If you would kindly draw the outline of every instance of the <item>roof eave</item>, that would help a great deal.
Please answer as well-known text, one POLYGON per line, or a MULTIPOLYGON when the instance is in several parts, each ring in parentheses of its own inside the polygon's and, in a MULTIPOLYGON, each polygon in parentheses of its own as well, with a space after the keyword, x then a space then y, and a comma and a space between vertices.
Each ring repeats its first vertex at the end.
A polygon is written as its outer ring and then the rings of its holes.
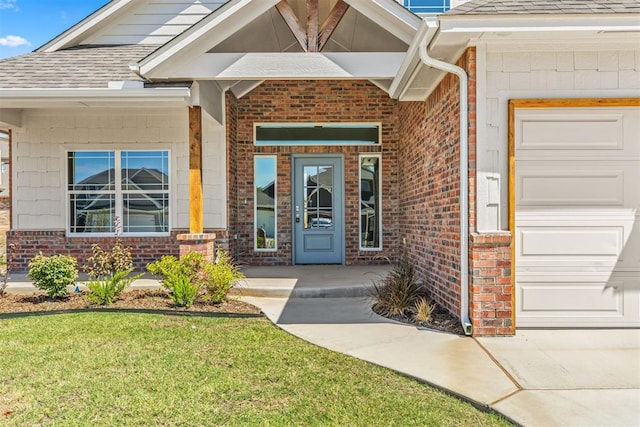
POLYGON ((0 89, 0 99, 2 99, 2 108, 44 108, 52 106, 83 107, 99 105, 110 106, 145 104, 151 104, 160 106, 185 105, 191 105, 191 91, 188 87, 172 88, 161 88, 115 89, 90 88, 60 89, 56 88, 40 89, 12 89, 0 89))
POLYGON ((517 14, 493 15, 480 14, 474 15, 441 15, 439 19, 441 33, 517 32, 571 31, 640 31, 640 14, 634 13, 626 13, 624 14, 517 14))

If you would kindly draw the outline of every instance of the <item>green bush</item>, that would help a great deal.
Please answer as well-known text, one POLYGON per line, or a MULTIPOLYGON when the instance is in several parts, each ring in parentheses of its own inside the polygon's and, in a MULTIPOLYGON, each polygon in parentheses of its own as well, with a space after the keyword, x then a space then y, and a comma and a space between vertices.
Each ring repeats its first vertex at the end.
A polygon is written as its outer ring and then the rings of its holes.
POLYGON ((143 275, 142 273, 134 276, 130 276, 133 270, 133 269, 117 271, 113 274, 89 280, 87 285, 89 289, 88 299, 94 303, 101 305, 106 305, 114 303, 118 298, 122 291, 134 281, 143 275))
POLYGON ((225 251, 219 250, 216 253, 216 259, 215 263, 206 263, 204 270, 204 283, 206 291, 205 300, 215 303, 220 303, 225 299, 233 285, 239 280, 245 277, 237 265, 235 265, 229 256, 225 251))
POLYGON ((84 266, 84 270, 89 274, 89 280, 87 284, 89 291, 88 297, 93 303, 103 305, 115 303, 122 291, 134 281, 142 276, 142 273, 131 277, 133 270, 133 258, 131 252, 131 248, 122 246, 120 239, 116 238, 114 245, 109 251, 105 251, 97 244, 92 244, 92 255, 88 260, 88 264, 84 266))
POLYGON ((421 295, 419 286, 415 279, 414 268, 407 258, 403 256, 388 275, 378 283, 374 283, 371 296, 374 300, 373 308, 375 312, 383 316, 389 317, 410 315, 415 308, 421 295))
POLYGON ((76 259, 68 255, 56 255, 48 257, 39 252, 29 263, 29 268, 28 277, 32 279, 36 287, 46 292, 52 298, 60 298, 68 295, 67 286, 74 284, 78 277, 77 263, 76 259))
POLYGON ((179 259, 173 256, 164 256, 158 261, 148 264, 147 269, 150 273, 163 278, 162 283, 166 288, 170 290, 170 297, 176 306, 189 308, 195 301, 199 291, 203 284, 202 275, 206 261, 201 253, 191 252, 179 259))

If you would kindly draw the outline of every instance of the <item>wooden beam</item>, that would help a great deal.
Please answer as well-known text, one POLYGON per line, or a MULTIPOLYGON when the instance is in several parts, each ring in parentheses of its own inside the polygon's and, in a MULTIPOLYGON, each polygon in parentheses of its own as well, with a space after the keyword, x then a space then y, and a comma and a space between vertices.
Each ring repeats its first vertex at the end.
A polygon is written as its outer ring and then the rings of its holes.
POLYGON ((322 26, 319 32, 318 51, 322 51, 322 50, 330 38, 348 9, 349 5, 342 0, 338 0, 329 14, 322 26))
POLYGON ((276 4, 276 8, 290 29, 305 53, 308 51, 307 44, 307 37, 304 30, 301 27, 295 14, 293 10, 286 0, 283 0, 276 4))
POLYGON ((307 48, 308 52, 319 52, 318 45, 319 21, 318 0, 307 0, 307 48))
POLYGON ((189 190, 190 194, 189 219, 190 234, 203 234, 203 199, 202 176, 202 116, 201 107, 195 106, 189 108, 189 161, 190 177, 189 190))

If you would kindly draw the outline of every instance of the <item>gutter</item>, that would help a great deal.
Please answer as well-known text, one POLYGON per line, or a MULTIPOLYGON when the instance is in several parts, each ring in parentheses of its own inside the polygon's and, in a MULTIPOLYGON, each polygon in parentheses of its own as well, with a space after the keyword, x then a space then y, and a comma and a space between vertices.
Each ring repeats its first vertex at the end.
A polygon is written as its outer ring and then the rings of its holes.
POLYGON ((473 330, 469 315, 469 277, 468 273, 469 257, 468 252, 469 230, 468 220, 469 216, 468 209, 469 190, 468 185, 468 77, 464 69, 458 66, 430 57, 427 48, 427 37, 420 42, 418 50, 419 57, 424 65, 457 75, 459 79, 460 91, 460 175, 460 260, 461 291, 460 320, 466 335, 471 335, 473 330))
POLYGON ((15 108, 23 104, 30 104, 41 102, 81 103, 94 102, 142 102, 146 101, 161 102, 178 102, 189 103, 191 95, 189 88, 182 87, 178 88, 93 88, 71 89, 62 88, 36 89, 27 88, 21 89, 0 89, 0 95, 1 103, 4 108, 15 108))

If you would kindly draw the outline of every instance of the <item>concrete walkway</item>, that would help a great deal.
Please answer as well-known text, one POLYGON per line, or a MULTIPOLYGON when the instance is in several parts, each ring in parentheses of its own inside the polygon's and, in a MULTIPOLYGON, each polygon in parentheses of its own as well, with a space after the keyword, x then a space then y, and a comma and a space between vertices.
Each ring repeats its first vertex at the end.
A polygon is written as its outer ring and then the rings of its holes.
MULTIPOLYGON (((389 320, 372 313, 368 290, 374 281, 384 276, 389 268, 385 266, 348 267, 344 266, 298 266, 294 267, 253 267, 244 269, 247 279, 239 288, 242 299, 259 307, 279 327, 311 343, 386 367, 447 390, 479 405, 489 407, 526 426, 640 426, 640 330, 518 330, 516 337, 486 338, 462 337, 423 329, 389 320)), ((14 275, 9 284, 9 292, 33 293, 35 289, 25 276, 14 275)), ((144 278, 133 283, 134 288, 153 288, 159 285, 155 279, 144 278)))

